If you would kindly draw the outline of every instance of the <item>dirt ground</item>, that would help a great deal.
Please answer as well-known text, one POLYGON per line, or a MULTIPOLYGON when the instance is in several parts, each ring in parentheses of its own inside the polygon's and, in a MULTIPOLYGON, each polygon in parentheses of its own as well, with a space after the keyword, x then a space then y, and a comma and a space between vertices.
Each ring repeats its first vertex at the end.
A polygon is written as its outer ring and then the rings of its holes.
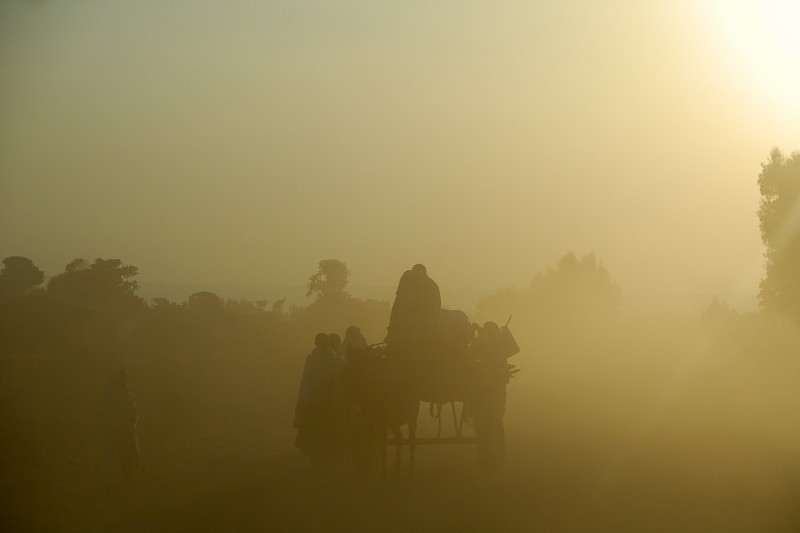
POLYGON ((724 451, 714 442, 703 443, 702 434, 688 448, 678 435, 673 442, 656 436, 622 448, 616 436, 566 430, 559 433, 535 428, 509 432, 509 456, 506 474, 488 479, 477 471, 472 445, 419 447, 415 480, 402 473, 397 479, 358 484, 346 473, 322 480, 311 475, 303 457, 293 449, 250 462, 223 459, 200 468, 159 472, 145 468, 133 485, 118 493, 91 486, 40 487, 5 501, 4 530, 139 531, 258 530, 273 531, 795 531, 800 528, 800 468, 791 469, 784 466, 798 460, 797 453, 789 449, 762 456, 753 456, 751 447, 738 448, 734 438, 724 451))
MULTIPOLYGON (((347 471, 323 480, 312 476, 305 458, 293 446, 290 394, 280 415, 266 416, 258 397, 244 396, 232 404, 200 403, 202 395, 172 394, 170 403, 163 402, 161 389, 148 389, 144 374, 133 374, 140 411, 139 435, 144 468, 132 485, 116 492, 105 487, 92 415, 98 394, 91 383, 103 383, 104 371, 93 374, 70 362, 5 364, 0 379, 0 461, 0 523, 3 531, 584 531, 800 532, 800 433, 793 373, 755 360, 709 359, 695 365, 688 355, 663 364, 599 361, 593 366, 583 359, 578 366, 564 356, 548 368, 546 361, 532 365, 509 388, 507 415, 507 461, 505 474, 489 478, 478 473, 474 446, 427 446, 417 449, 417 476, 410 480, 404 469, 399 478, 358 484, 347 471)), ((420 412, 420 436, 436 432, 424 405, 420 412)), ((215 398, 229 397, 235 389, 225 388, 215 398)))

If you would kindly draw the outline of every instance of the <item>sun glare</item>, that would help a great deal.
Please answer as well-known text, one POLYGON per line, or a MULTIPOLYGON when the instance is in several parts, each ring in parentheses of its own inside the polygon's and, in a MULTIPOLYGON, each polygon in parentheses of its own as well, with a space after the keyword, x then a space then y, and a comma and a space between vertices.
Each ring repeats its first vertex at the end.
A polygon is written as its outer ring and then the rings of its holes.
POLYGON ((716 0, 715 5, 717 15, 723 27, 726 38, 742 62, 742 67, 750 71, 744 75, 754 76, 756 84, 764 89, 777 105, 790 107, 792 111, 800 112, 800 0, 716 0))

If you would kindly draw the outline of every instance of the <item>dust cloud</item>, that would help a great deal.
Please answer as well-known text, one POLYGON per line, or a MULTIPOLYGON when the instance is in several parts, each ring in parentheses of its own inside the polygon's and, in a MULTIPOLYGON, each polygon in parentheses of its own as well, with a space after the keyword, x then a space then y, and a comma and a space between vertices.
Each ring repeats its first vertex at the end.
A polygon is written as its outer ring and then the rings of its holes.
POLYGON ((732 531, 800 531, 800 277, 800 143, 796 37, 781 2, 492 2, 381 3, 350 0, 338 2, 0 1, 0 418, 0 526, 5 531, 732 531), (395 399, 420 401, 413 477, 407 446, 394 473, 394 450, 383 441, 395 399), (472 386, 492 376, 493 413, 482 412, 477 388, 464 387, 456 403, 430 408, 420 382, 444 383, 461 371, 472 386), (336 417, 300 415, 303 382, 324 384, 336 417), (437 290, 403 301, 399 284, 422 262, 437 290), (497 464, 487 469, 480 427, 501 411, 503 430, 493 432, 497 464), (520 351, 499 362, 487 339, 496 331, 512 332, 520 351), (308 427, 334 431, 336 439, 305 442, 297 436, 308 427), (341 339, 341 353, 315 342, 322 333, 341 339), (354 325, 372 350, 354 344, 354 325), (455 330, 439 329, 448 315, 455 330))
MULTIPOLYGON (((283 302, 226 301, 209 292, 198 292, 181 304, 162 299, 147 305, 119 285, 92 294, 91 285, 105 279, 133 280, 133 268, 118 261, 77 262, 45 285, 4 303, 2 377, 3 520, 10 529, 149 529, 390 530, 617 530, 792 531, 797 525, 798 468, 795 383, 799 372, 797 327, 759 313, 740 313, 717 301, 701 316, 627 312, 616 283, 595 256, 567 255, 523 289, 506 289, 482 298, 473 320, 509 322, 522 351, 510 359, 521 371, 508 384, 505 422, 507 457, 502 475, 487 475, 477 464, 474 443, 417 447, 415 478, 408 477, 408 450, 396 476, 356 478, 348 466, 331 476, 316 477, 294 443, 292 422, 303 363, 315 333, 359 325, 370 343, 382 342, 389 320, 390 302, 352 298, 328 267, 342 262, 322 261, 310 304, 284 309, 283 302), (106 389, 110 373, 124 367, 139 410, 138 435, 142 467, 132 479, 118 487, 109 473, 106 389), (106 274, 93 280, 93 268, 106 274)), ((438 428, 424 403, 419 415, 418 437, 434 437, 438 428)), ((455 432, 448 405, 444 405, 440 432, 446 438, 455 432)), ((468 421, 463 434, 474 434, 468 421)))

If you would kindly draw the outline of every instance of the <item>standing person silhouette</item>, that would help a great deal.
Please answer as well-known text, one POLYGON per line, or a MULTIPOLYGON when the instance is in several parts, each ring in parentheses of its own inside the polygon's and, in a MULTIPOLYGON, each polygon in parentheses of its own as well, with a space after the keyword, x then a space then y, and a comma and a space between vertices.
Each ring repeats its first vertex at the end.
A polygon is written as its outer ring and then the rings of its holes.
POLYGON ((336 333, 331 333, 328 335, 329 339, 329 349, 333 352, 337 359, 343 360, 343 354, 342 341, 340 336, 336 333))
POLYGON ((315 347, 306 359, 297 400, 294 425, 297 430, 295 445, 309 457, 313 471, 318 474, 326 473, 330 471, 342 449, 343 407, 340 388, 341 360, 336 357, 330 348, 328 334, 320 333, 315 336, 315 347))
POLYGON ((350 358, 350 353, 354 351, 363 350, 367 348, 367 343, 365 338, 358 327, 354 326, 349 326, 346 331, 344 339, 342 343, 341 356, 346 361, 350 358))

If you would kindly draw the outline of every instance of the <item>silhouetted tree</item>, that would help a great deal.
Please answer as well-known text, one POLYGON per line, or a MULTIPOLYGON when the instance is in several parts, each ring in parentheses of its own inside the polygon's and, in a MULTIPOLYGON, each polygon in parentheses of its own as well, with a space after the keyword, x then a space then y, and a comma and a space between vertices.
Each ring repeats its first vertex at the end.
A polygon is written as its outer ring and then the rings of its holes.
POLYGON ((144 308, 144 301, 135 294, 138 284, 133 279, 138 273, 137 267, 123 264, 120 259, 104 259, 98 258, 90 265, 82 259, 76 259, 66 266, 65 272, 54 277, 47 283, 47 293, 51 296, 78 306, 110 311, 122 311, 144 308))
POLYGON ((283 316, 285 312, 284 308, 285 302, 285 298, 273 302, 272 307, 272 312, 277 315, 283 316))
POLYGON ((533 351, 540 350, 553 354, 575 353, 597 348, 606 336, 617 326, 620 316, 621 293, 606 269, 593 253, 580 257, 569 253, 562 257, 555 267, 551 267, 534 276, 529 286, 523 289, 507 289, 483 298, 478 305, 478 321, 491 320, 502 323, 512 314, 515 331, 525 340, 521 341, 533 351))
POLYGON ((210 314, 221 313, 224 308, 224 304, 221 298, 215 293, 208 291, 201 291, 191 294, 187 301, 188 308, 199 313, 210 314))
POLYGON ((349 281, 350 271, 344 262, 334 259, 328 259, 319 261, 318 272, 310 277, 307 286, 307 291, 306 296, 316 295, 316 300, 336 298, 344 298, 348 296, 346 288, 349 281))
POLYGON ((527 289, 505 289, 482 299, 478 305, 481 318, 486 319, 500 320, 510 315, 522 315, 538 320, 545 316, 549 319, 561 317, 573 318, 579 315, 605 313, 618 307, 620 303, 620 290, 611 280, 608 272, 591 252, 580 259, 570 252, 562 257, 555 268, 551 267, 536 275, 527 289))
POLYGON ((599 308, 603 310, 617 306, 620 300, 620 290, 611 280, 607 269, 598 261, 593 253, 588 254, 579 259, 572 253, 567 253, 559 262, 556 268, 549 268, 543 273, 536 275, 532 281, 530 289, 534 298, 547 303, 552 308, 559 308, 572 310, 576 307, 584 307, 599 308))
POLYGON ((22 296, 38 286, 44 281, 44 272, 36 267, 29 258, 17 256, 11 257, 6 257, 3 261, 3 267, 0 271, 0 301, 7 301, 22 296))
MULTIPOLYGON (((351 272, 343 261, 332 259, 319 261, 318 271, 309 278, 307 296, 315 296, 315 300, 305 307, 294 307, 289 314, 290 321, 306 336, 315 334, 320 331, 343 333, 346 328, 353 325, 359 326, 370 339, 381 339, 385 336, 391 307, 388 302, 358 299, 351 296, 346 290, 351 272)), ((282 312, 282 301, 277 311, 282 312)))
POLYGON ((168 299, 163 297, 155 297, 157 298, 152 298, 152 302, 150 306, 151 309, 156 312, 160 312, 168 310, 173 309, 179 305, 174 303, 168 299))
POLYGON ((726 302, 714 297, 710 304, 701 317, 703 324, 707 326, 719 327, 736 326, 737 322, 741 315, 726 302))
POLYGON ((765 247, 766 275, 760 285, 759 299, 761 307, 766 311, 784 314, 800 321, 800 151, 794 153, 788 158, 776 147, 771 152, 768 161, 762 164, 762 170, 758 179, 761 196, 759 215, 761 235, 765 247))

